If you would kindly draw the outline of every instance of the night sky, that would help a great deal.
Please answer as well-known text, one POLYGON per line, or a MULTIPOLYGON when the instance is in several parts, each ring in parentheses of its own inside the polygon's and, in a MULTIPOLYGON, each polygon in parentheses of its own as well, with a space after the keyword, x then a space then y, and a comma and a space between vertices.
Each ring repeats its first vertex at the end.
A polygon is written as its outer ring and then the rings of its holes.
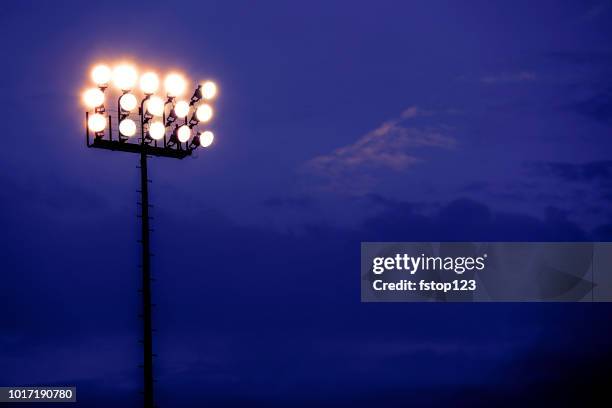
POLYGON ((181 69, 193 79, 214 78, 219 84, 214 146, 184 161, 156 158, 150 161, 153 249, 156 399, 161 407, 261 407, 540 406, 587 405, 588 394, 609 379, 612 358, 612 307, 606 304, 360 304, 359 251, 361 241, 612 241, 612 1, 270 1, 8 2, 0 8, 0 79, 3 136, 0 169, 0 385, 77 385, 79 402, 68 407, 139 407, 141 374, 138 219, 138 156, 85 148, 80 93, 87 84, 90 65, 126 58, 160 70, 181 69))

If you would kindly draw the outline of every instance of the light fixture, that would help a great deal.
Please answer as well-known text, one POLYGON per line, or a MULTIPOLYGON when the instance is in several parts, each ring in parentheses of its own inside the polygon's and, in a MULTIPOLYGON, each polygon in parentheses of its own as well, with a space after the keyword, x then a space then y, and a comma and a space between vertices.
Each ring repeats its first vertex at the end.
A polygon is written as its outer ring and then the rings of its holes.
POLYGON ((214 140, 214 136, 213 132, 209 131, 205 131, 199 135, 199 140, 200 146, 205 148, 210 146, 213 142, 214 140))
POLYGON ((134 110, 137 106, 138 103, 136 97, 131 93, 126 93, 120 97, 120 106, 123 110, 128 112, 134 110))
POLYGON ((91 88, 86 90, 83 94, 83 101, 88 108, 93 109, 98 107, 104 104, 105 99, 104 94, 100 89, 96 88, 91 88))
POLYGON ((119 129, 120 133, 124 136, 130 137, 135 135, 137 129, 134 121, 130 119, 125 119, 121 121, 119 125, 119 129))
POLYGON ((179 142, 180 142, 184 143, 188 141, 191 135, 191 130, 189 126, 185 125, 179 127, 177 131, 177 135, 179 142))
POLYGON ((138 75, 136 69, 132 66, 127 64, 123 64, 116 67, 113 71, 113 81, 116 87, 123 91, 128 91, 132 89, 135 85, 138 79, 138 75))
POLYGON ((213 115, 213 111, 210 105, 206 104, 202 104, 197 108, 196 112, 196 116, 199 122, 207 122, 211 119, 213 115))
POLYGON ((150 218, 148 160, 152 157, 163 157, 181 160, 193 155, 199 147, 205 148, 213 144, 214 136, 212 132, 203 130, 203 123, 211 120, 214 112, 210 102, 218 93, 217 87, 211 80, 193 85, 191 96, 187 95, 188 86, 184 76, 175 72, 164 77, 161 91, 161 78, 151 69, 139 77, 136 67, 122 62, 112 69, 105 65, 92 66, 90 77, 97 87, 86 91, 81 97, 87 108, 85 112, 85 139, 87 147, 135 154, 139 156, 140 184, 139 217, 141 221, 140 241, 142 252, 141 272, 142 278, 143 360, 143 407, 155 407, 154 395, 151 286, 150 218), (113 105, 118 109, 110 111, 104 92, 111 81, 118 90, 106 94, 106 98, 113 96, 113 105))
POLYGON ((147 72, 142 75, 140 79, 140 87, 143 93, 150 95, 154 93, 158 90, 159 86, 159 78, 157 74, 153 72, 147 72))
POLYGON ((188 115, 190 107, 188 102, 184 101, 178 101, 174 106, 174 112, 177 118, 184 118, 188 115))
POLYGON ((155 116, 162 116, 164 112, 164 108, 165 104, 163 99, 157 96, 151 96, 146 102, 146 110, 151 114, 155 116))
POLYGON ((110 68, 106 65, 101 64, 94 67, 91 72, 91 77, 94 83, 100 87, 106 87, 110 81, 112 76, 112 72, 110 68))
POLYGON ((102 132, 106 127, 106 119, 103 114, 96 113, 90 116, 89 117, 88 122, 88 126, 90 130, 96 133, 102 132))
POLYGON ((138 144, 148 145, 146 154, 183 158, 189 155, 200 146, 205 147, 210 145, 214 137, 211 131, 204 131, 201 127, 210 122, 215 113, 211 100, 218 96, 219 90, 214 81, 206 80, 196 85, 191 97, 185 97, 187 86, 186 78, 179 70, 167 73, 162 77, 158 76, 155 69, 149 69, 139 75, 137 65, 123 62, 110 67, 104 64, 93 65, 90 71, 91 80, 98 86, 84 90, 82 100, 87 109, 86 117, 87 139, 87 146, 134 152, 135 138, 131 137, 139 133, 138 144), (108 111, 108 96, 117 95, 117 111, 108 111), (110 81, 118 91, 107 94, 105 90, 110 81), (94 144, 89 143, 92 130, 95 135, 94 144))
POLYGON ((215 83, 211 81, 205 81, 201 86, 201 94, 203 99, 209 100, 213 99, 217 94, 217 87, 215 83))
POLYGON ((159 140, 163 138, 165 135, 165 128, 164 124, 160 121, 153 121, 149 126, 149 134, 151 138, 155 140, 159 140))
POLYGON ((186 83, 183 77, 179 74, 175 73, 170 73, 172 74, 167 75, 164 81, 164 86, 168 97, 176 97, 181 96, 185 92, 186 88, 186 83))

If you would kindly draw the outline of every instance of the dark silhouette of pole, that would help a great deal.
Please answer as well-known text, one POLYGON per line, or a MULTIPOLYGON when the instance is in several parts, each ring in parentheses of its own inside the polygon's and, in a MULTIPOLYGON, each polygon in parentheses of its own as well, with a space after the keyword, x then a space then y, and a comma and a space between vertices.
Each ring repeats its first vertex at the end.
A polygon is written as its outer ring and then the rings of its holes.
POLYGON ((141 234, 142 254, 142 280, 143 332, 143 355, 144 359, 143 363, 144 377, 144 408, 154 408, 153 395, 153 370, 152 329, 151 279, 150 268, 150 242, 148 186, 147 163, 147 155, 143 148, 140 157, 141 183, 141 220, 142 230, 141 234))

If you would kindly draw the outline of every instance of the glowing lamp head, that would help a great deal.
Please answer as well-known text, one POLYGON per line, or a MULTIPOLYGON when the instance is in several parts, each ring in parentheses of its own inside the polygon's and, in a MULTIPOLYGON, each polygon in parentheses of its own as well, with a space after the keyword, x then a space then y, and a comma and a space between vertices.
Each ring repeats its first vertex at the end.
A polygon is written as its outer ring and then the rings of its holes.
POLYGON ((83 95, 83 101, 88 108, 93 109, 103 105, 105 99, 104 94, 100 89, 96 88, 92 88, 85 91, 83 95))
POLYGON ((157 96, 151 96, 146 102, 146 109, 151 115, 158 116, 162 116, 164 112, 164 110, 165 104, 163 99, 157 96))
POLYGON ((107 86, 110 81, 112 77, 112 71, 108 66, 100 64, 94 67, 91 72, 91 77, 95 84, 99 86, 107 86))
POLYGON ((149 129, 149 135, 152 139, 157 140, 158 140, 162 139, 165 135, 165 128, 164 124, 160 121, 154 121, 150 124, 149 129))
POLYGON ((96 133, 102 132, 106 127, 106 118, 101 114, 97 113, 90 116, 89 117, 88 122, 88 126, 90 130, 96 133))
POLYGON ((141 76, 140 81, 140 87, 143 93, 150 95, 154 93, 158 90, 159 86, 159 79, 157 74, 153 72, 147 72, 141 76))
POLYGON ((120 99, 120 106, 124 111, 128 111, 128 112, 133 110, 137 107, 138 101, 137 103, 137 99, 134 94, 130 93, 125 93, 127 94, 122 95, 120 99))
POLYGON ((177 131, 177 136, 179 141, 183 143, 187 142, 189 139, 191 135, 191 130, 188 125, 184 125, 180 127, 179 127, 177 131))
POLYGON ((199 137, 200 146, 205 148, 210 146, 213 143, 214 139, 214 134, 210 131, 206 131, 202 133, 201 133, 199 137))
POLYGON ((197 108, 196 112, 196 116, 199 122, 207 122, 211 119, 213 115, 213 111, 210 105, 206 104, 202 104, 197 108))
POLYGON ((205 81, 201 86, 201 90, 202 98, 207 99, 205 100, 210 100, 214 99, 217 94, 217 87, 215 83, 211 81, 205 81))
POLYGON ((164 81, 164 85, 166 92, 169 97, 176 97, 180 96, 185 92, 186 88, 186 83, 183 77, 180 74, 172 73, 167 75, 164 81))
POLYGON ((174 112, 177 118, 184 118, 188 115, 190 107, 188 103, 185 101, 177 101, 174 107, 174 112))
POLYGON ((132 90, 137 81, 138 77, 137 71, 132 65, 123 64, 116 67, 113 71, 113 81, 116 87, 124 91, 132 90))
POLYGON ((120 133, 124 136, 130 137, 135 135, 137 129, 134 121, 130 119, 125 119, 121 121, 119 125, 119 129, 120 133))

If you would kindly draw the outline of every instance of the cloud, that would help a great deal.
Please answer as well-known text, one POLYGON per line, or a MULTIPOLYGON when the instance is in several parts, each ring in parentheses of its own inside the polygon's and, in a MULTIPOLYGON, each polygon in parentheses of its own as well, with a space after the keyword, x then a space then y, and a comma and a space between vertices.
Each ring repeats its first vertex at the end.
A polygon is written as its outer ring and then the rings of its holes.
POLYGON ((275 209, 310 209, 314 205, 314 201, 310 197, 304 196, 274 196, 276 197, 271 197, 263 201, 264 206, 275 209))
POLYGON ((552 59, 574 64, 583 65, 609 65, 612 61, 612 53, 604 51, 591 51, 580 50, 576 51, 558 51, 545 54, 552 59))
POLYGON ((612 72, 612 53, 604 51, 580 51, 549 52, 548 56, 556 61, 580 66, 580 72, 585 71, 589 75, 580 75, 573 79, 569 88, 574 92, 578 91, 571 101, 561 104, 562 108, 570 110, 583 116, 605 124, 612 123, 612 83, 610 79, 612 72))
POLYGON ((534 177, 530 187, 530 196, 539 201, 551 203, 549 205, 561 206, 569 211, 573 217, 580 220, 583 225, 597 226, 604 220, 609 219, 612 214, 609 209, 609 204, 612 197, 612 160, 598 160, 577 163, 557 161, 527 163, 526 168, 529 174, 534 177))
POLYGON ((521 72, 509 73, 507 72, 495 75, 490 75, 482 77, 480 81, 485 84, 513 83, 518 83, 532 81, 536 80, 537 77, 535 73, 527 71, 519 71, 521 72))
POLYGON ((612 121, 612 86, 607 87, 597 91, 595 94, 579 102, 575 103, 571 106, 578 113, 601 122, 607 123, 612 121))
POLYGON ((588 236, 587 232, 567 218, 567 214, 558 208, 549 207, 543 219, 522 213, 497 211, 480 202, 469 199, 458 199, 443 205, 430 215, 407 202, 391 203, 378 214, 365 220, 363 228, 368 233, 364 240, 393 242, 412 241, 495 241, 501 238, 505 241, 516 241, 527 240, 540 241, 587 240, 588 236))
POLYGON ((301 169, 303 173, 312 175, 325 181, 325 189, 360 194, 368 192, 377 179, 375 172, 381 170, 385 171, 400 172, 424 160, 414 154, 414 150, 421 148, 436 148, 449 149, 455 146, 456 142, 454 138, 446 134, 448 129, 443 126, 428 127, 406 126, 405 121, 421 116, 432 116, 432 112, 420 110, 416 107, 409 107, 403 111, 399 117, 385 122, 376 128, 357 139, 354 143, 340 147, 328 154, 319 155, 307 161, 301 169))
MULTIPOLYGON (((156 376, 160 381, 160 406, 189 407, 201 405, 202 394, 215 406, 230 406, 234 398, 257 395, 268 408, 279 395, 292 402, 347 399, 362 387, 377 396, 389 389, 389 383, 410 395, 414 388, 455 386, 460 393, 469 381, 487 381, 497 389, 517 374, 503 362, 523 359, 533 334, 560 348, 559 339, 566 339, 569 353, 577 343, 594 350, 608 350, 587 337, 592 331, 575 329, 594 318, 607 319, 610 311, 598 308, 589 313, 564 304, 524 308, 505 304, 465 305, 460 322, 449 309, 426 304, 397 304, 388 314, 380 307, 364 307, 354 300, 358 293, 359 246, 361 241, 460 240, 584 240, 586 233, 558 212, 550 212, 544 220, 518 213, 501 213, 477 201, 459 200, 441 204, 438 210, 427 211, 419 204, 373 195, 378 213, 353 228, 338 228, 325 223, 302 229, 299 233, 278 231, 267 225, 239 225, 221 214, 203 209, 200 215, 185 223, 183 214, 170 211, 157 218, 153 238, 156 309, 156 376), (411 325, 397 325, 398 316, 409 313, 411 325), (462 374, 455 367, 473 367, 462 374), (491 344, 502 345, 497 353, 491 344), (454 381, 460 373, 463 382, 454 381)), ((141 348, 136 341, 139 335, 139 278, 135 253, 133 214, 118 215, 105 208, 87 224, 66 224, 16 205, 14 218, 31 217, 36 225, 46 225, 34 233, 20 228, 10 235, 13 241, 28 245, 15 245, 2 253, 6 287, 28 287, 28 291, 16 291, 0 298, 0 309, 11 311, 0 323, 0 361, 5 366, 19 361, 19 368, 0 371, 0 383, 19 384, 30 378, 43 384, 70 383, 82 390, 80 406, 135 406, 139 388, 141 348), (110 256, 96 257, 110 242, 114 250, 110 256), (78 357, 67 364, 57 364, 66 354, 78 357), (116 404, 115 395, 127 396, 116 404)), ((391 397, 387 403, 332 404, 328 406, 393 406, 391 397)), ((546 380, 551 370, 540 370, 546 380)), ((234 406, 254 406, 248 401, 234 406)))
POLYGON ((582 163, 554 162, 537 163, 532 166, 535 170, 548 175, 553 176, 567 182, 599 182, 606 183, 612 180, 612 160, 602 160, 600 161, 593 161, 582 163))

